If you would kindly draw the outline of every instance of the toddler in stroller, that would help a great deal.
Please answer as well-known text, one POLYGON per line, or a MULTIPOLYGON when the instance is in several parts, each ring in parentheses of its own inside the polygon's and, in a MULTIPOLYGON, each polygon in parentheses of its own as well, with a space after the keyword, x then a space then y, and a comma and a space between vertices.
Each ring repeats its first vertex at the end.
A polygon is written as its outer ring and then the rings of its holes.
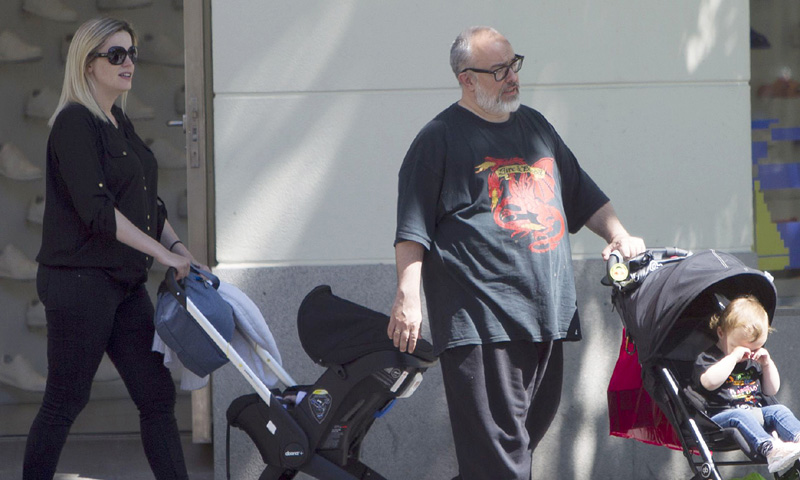
POLYGON ((706 411, 714 422, 723 427, 734 427, 741 433, 751 448, 766 458, 770 473, 785 470, 800 457, 800 422, 786 406, 768 401, 767 396, 775 395, 780 387, 779 372, 769 353, 764 347, 770 330, 768 314, 754 296, 742 296, 731 301, 720 314, 712 315, 709 327, 718 334, 718 342, 698 356, 694 366, 693 385, 706 401, 706 411), (770 432, 775 432, 778 438, 773 438, 770 432))
MULTIPOLYGON (((781 462, 771 462, 752 446, 738 428, 720 425, 708 417, 706 399, 693 388, 692 376, 697 357, 720 341, 717 332, 709 328, 711 316, 720 314, 729 300, 749 295, 758 300, 771 324, 776 309, 777 294, 770 275, 748 267, 733 255, 713 250, 693 253, 678 249, 652 249, 626 263, 617 255, 612 255, 604 283, 613 286, 612 301, 622 320, 628 339, 636 347, 623 349, 612 379, 612 384, 620 377, 639 381, 618 382, 631 386, 618 393, 609 385, 609 415, 611 434, 682 450, 694 474, 693 480, 707 479, 722 480, 718 465, 768 464, 771 471, 780 466, 791 466, 793 454, 783 455, 781 462), (742 450, 747 456, 747 461, 718 461, 711 452, 742 450), (629 358, 637 358, 632 369, 629 358)), ((765 394, 765 404, 775 403, 773 398, 765 394)), ((797 473, 797 462, 790 469, 792 475, 797 473)), ((780 434, 787 440, 791 435, 780 434)))

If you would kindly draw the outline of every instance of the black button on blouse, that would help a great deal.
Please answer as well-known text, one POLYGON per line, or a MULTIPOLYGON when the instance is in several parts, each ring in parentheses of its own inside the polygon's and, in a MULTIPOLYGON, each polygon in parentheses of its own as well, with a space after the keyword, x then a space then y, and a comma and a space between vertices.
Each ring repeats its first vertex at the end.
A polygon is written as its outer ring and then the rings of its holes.
POLYGON ((47 149, 46 180, 46 196, 42 243, 37 259, 40 264, 57 267, 101 268, 116 280, 127 285, 134 286, 146 281, 152 258, 116 240, 115 207, 140 230, 158 240, 166 217, 166 211, 156 193, 158 168, 154 155, 133 129, 133 125, 116 105, 112 110, 119 127, 98 118, 82 105, 70 104, 59 113, 50 132, 47 149))

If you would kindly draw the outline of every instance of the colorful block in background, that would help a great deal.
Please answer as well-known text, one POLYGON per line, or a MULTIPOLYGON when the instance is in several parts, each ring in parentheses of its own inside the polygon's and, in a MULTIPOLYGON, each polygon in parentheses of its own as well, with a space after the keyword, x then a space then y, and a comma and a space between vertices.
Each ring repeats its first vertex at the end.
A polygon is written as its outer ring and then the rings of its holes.
MULTIPOLYGON (((800 199, 800 162, 784 152, 792 152, 792 148, 779 150, 784 153, 784 158, 770 158, 770 151, 777 151, 778 142, 794 142, 800 140, 800 128, 786 128, 778 127, 779 121, 775 119, 762 119, 752 121, 753 139, 752 148, 754 203, 755 249, 759 259, 759 269, 773 271, 800 268, 800 223, 795 215, 778 208, 777 202, 773 203, 771 213, 770 204, 764 193, 771 198, 792 198, 795 191, 800 199)), ((800 210, 800 202, 790 202, 788 204, 791 208, 796 203, 800 210)), ((787 205, 784 201, 783 208, 787 205)))

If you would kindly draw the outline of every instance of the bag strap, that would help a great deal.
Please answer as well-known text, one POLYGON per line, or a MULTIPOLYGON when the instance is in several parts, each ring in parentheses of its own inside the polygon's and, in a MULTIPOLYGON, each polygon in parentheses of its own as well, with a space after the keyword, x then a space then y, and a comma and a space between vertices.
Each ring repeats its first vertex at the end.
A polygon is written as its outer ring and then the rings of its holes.
POLYGON ((217 290, 219 287, 220 281, 218 277, 212 273, 201 269, 197 267, 192 263, 190 266, 190 271, 194 273, 202 276, 208 279, 211 283, 214 289, 217 290))

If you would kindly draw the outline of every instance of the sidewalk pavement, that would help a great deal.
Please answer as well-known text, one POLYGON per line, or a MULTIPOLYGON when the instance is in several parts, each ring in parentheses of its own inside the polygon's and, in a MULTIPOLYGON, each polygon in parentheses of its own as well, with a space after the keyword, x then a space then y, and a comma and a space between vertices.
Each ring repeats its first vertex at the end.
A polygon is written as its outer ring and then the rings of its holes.
MULTIPOLYGON (((58 473, 54 480, 145 480, 153 478, 145 457, 138 434, 93 435, 78 435, 70 435, 60 458, 58 473)), ((214 480, 213 449, 212 444, 192 444, 191 434, 183 434, 182 440, 189 476, 192 480, 214 480)), ((0 479, 17 479, 22 477, 22 464, 26 439, 22 436, 0 438, 0 479)))

